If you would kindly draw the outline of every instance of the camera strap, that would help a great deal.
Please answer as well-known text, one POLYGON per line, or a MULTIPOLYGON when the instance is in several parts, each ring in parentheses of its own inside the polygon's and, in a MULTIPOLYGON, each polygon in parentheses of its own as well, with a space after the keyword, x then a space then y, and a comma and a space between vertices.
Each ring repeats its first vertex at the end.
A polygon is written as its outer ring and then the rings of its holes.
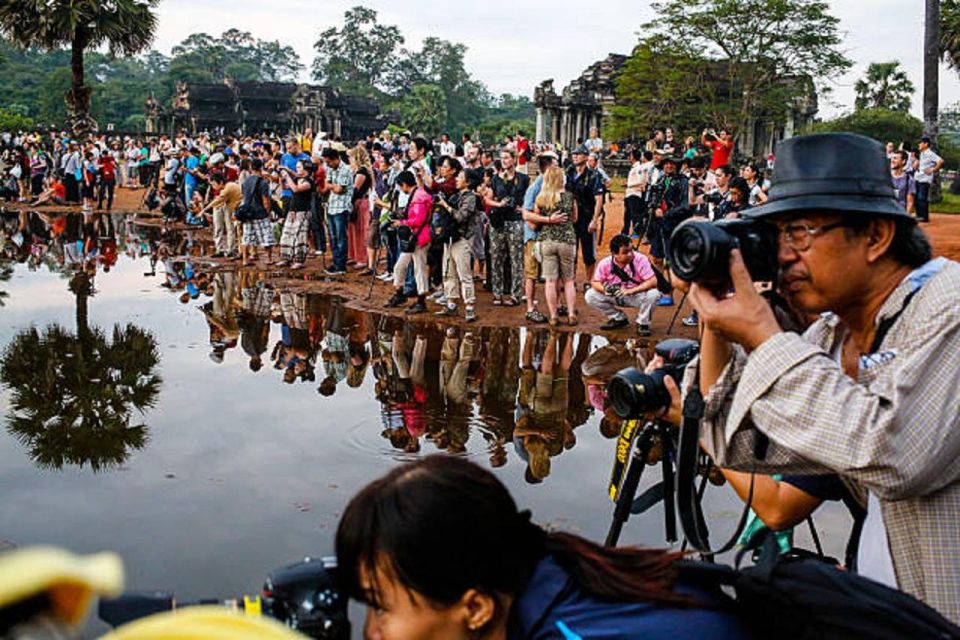
MULTIPOLYGON (((728 551, 736 545, 749 519, 753 495, 755 473, 751 471, 751 479, 747 499, 735 531, 727 541, 715 549, 711 549, 708 532, 701 505, 702 493, 695 488, 697 474, 701 472, 700 437, 700 427, 704 412, 705 403, 700 388, 700 376, 698 367, 694 382, 684 402, 677 457, 677 480, 676 484, 677 510, 684 534, 688 542, 704 556, 710 556, 728 551)), ((768 443, 766 436, 758 433, 755 449, 755 457, 762 460, 765 456, 768 443)), ((709 473, 709 464, 702 467, 703 474, 709 473)))

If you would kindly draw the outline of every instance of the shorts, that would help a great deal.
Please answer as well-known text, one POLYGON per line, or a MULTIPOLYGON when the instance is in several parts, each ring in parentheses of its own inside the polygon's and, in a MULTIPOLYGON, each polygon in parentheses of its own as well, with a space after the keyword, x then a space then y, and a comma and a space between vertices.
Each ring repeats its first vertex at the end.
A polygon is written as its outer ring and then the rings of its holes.
POLYGON ((540 264, 534 256, 534 248, 536 244, 536 240, 529 240, 524 243, 523 262, 524 279, 536 280, 540 274, 539 272, 540 264))
POLYGON ((567 243, 552 241, 544 241, 541 247, 543 277, 549 281, 561 279, 566 281, 575 279, 576 261, 576 245, 567 243))
POLYGON ((273 230, 271 222, 266 218, 243 222, 243 234, 242 243, 246 246, 272 247, 275 243, 273 230))

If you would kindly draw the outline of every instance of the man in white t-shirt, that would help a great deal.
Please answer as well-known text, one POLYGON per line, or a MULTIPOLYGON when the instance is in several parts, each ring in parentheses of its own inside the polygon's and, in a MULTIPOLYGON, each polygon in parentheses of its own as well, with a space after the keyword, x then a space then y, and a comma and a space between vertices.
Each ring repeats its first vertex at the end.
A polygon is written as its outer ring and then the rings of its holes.
POLYGON ((929 192, 936 175, 940 170, 944 163, 943 159, 930 148, 931 141, 928 136, 923 136, 918 143, 919 154, 914 164, 915 170, 916 193, 915 202, 917 220, 923 222, 929 222, 929 192))
POLYGON ((441 157, 444 156, 455 157, 456 153, 456 145, 450 139, 448 134, 445 133, 441 135, 441 141, 439 147, 441 157))

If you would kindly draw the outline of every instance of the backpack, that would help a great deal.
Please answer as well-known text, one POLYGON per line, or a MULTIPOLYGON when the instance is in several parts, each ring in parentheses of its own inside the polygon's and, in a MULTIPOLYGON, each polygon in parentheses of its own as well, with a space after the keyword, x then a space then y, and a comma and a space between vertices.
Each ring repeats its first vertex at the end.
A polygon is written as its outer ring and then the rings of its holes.
MULTIPOLYGON (((432 213, 430 225, 431 239, 432 244, 438 247, 450 243, 458 241, 461 237, 460 230, 460 226, 454 217, 452 211, 447 209, 443 204, 435 202, 432 213)), ((456 197, 446 201, 450 207, 456 208, 458 204, 456 197)))
POLYGON ((778 547, 770 535, 763 547, 759 563, 743 570, 724 565, 686 560, 678 562, 679 575, 683 582, 715 593, 725 586, 734 590, 735 598, 726 596, 731 607, 759 638, 776 638, 780 640, 897 640, 905 638, 960 639, 960 629, 932 608, 910 595, 851 572, 841 570, 808 552, 794 551, 778 556, 778 547))
POLYGON ((256 217, 263 209, 262 205, 255 206, 260 203, 256 200, 261 196, 261 183, 264 179, 258 176, 257 182, 251 197, 252 202, 243 201, 237 208, 234 215, 239 222, 249 222, 257 218, 256 217))

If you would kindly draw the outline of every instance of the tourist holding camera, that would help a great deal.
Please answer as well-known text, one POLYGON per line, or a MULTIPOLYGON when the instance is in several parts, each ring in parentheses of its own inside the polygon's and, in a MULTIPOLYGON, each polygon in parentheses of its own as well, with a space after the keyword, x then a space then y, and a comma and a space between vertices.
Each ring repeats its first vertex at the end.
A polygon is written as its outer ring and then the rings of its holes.
POLYGON ((400 191, 409 198, 405 208, 405 217, 396 221, 398 238, 401 252, 394 269, 394 282, 395 292, 385 305, 389 308, 401 306, 406 300, 403 288, 408 268, 412 261, 417 291, 417 300, 405 311, 409 314, 426 313, 426 296, 428 291, 427 252, 431 241, 430 224, 432 208, 432 197, 423 187, 419 186, 417 177, 408 169, 398 175, 396 182, 400 191))
POLYGON ((651 335, 650 325, 653 310, 660 296, 657 286, 657 279, 654 271, 645 255, 634 250, 628 236, 618 235, 610 240, 611 255, 600 261, 585 296, 586 303, 604 314, 608 319, 600 328, 604 330, 616 330, 629 326, 629 321, 622 309, 626 307, 638 308, 637 323, 637 336, 646 337, 651 335))
POLYGON ((893 196, 886 157, 881 144, 855 134, 820 134, 781 141, 769 203, 751 211, 751 219, 770 223, 778 241, 779 289, 793 311, 819 317, 802 336, 782 331, 767 301, 757 293, 747 266, 753 256, 730 251, 730 286, 693 282, 688 296, 704 323, 698 385, 706 397, 701 433, 702 446, 720 466, 771 473, 835 473, 870 492, 859 559, 860 573, 910 592, 955 622, 960 621, 960 401, 956 390, 960 382, 960 266, 943 258, 933 259, 929 240, 893 196), (764 460, 754 458, 754 444, 761 433, 770 440, 764 460))

